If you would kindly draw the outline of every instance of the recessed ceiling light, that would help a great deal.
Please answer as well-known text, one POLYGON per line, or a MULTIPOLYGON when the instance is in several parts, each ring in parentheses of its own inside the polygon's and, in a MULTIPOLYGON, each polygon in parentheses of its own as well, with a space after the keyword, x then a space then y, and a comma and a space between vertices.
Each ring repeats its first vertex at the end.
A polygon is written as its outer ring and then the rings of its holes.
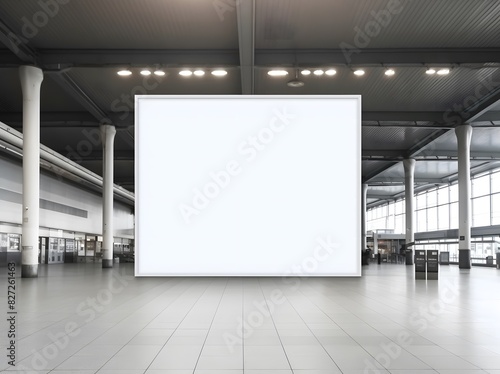
POLYGON ((395 75, 395 71, 392 69, 388 69, 383 73, 387 76, 391 76, 395 75))
POLYGON ((301 74, 306 76, 311 74, 311 71, 307 69, 305 69, 301 71, 301 74))
POLYGON ((436 70, 432 68, 430 68, 426 70, 426 74, 431 75, 435 74, 436 72, 436 70))
POLYGON ((318 69, 314 71, 313 74, 317 76, 320 76, 324 74, 324 71, 320 69, 318 69))
POLYGON ((336 70, 334 69, 330 69, 326 70, 325 74, 329 76, 332 76, 336 74, 336 70))
POLYGON ((227 75, 227 71, 222 69, 216 69, 218 70, 213 70, 211 73, 212 75, 217 76, 223 76, 227 75))
POLYGON ((286 70, 278 69, 274 69, 276 70, 272 70, 268 71, 268 75, 273 76, 284 76, 288 75, 288 72, 286 70))
POLYGON ((366 72, 362 69, 358 69, 353 72, 356 76, 363 76, 365 73, 366 72))
POLYGON ((124 69, 119 71, 116 73, 120 76, 129 76, 133 73, 131 71, 127 69, 124 69))
POLYGON ((179 73, 179 75, 186 77, 191 76, 193 73, 189 70, 181 70, 179 73))
POLYGON ((446 75, 450 73, 450 70, 448 68, 444 68, 437 71, 438 76, 439 75, 446 75))
POLYGON ((194 73, 195 76, 202 76, 206 73, 203 70, 199 69, 200 70, 195 70, 194 73))
POLYGON ((166 73, 162 70, 158 70, 154 71, 154 74, 158 76, 164 76, 165 74, 166 73))
POLYGON ((151 75, 151 71, 147 69, 144 69, 140 71, 140 74, 144 76, 148 76, 151 75))

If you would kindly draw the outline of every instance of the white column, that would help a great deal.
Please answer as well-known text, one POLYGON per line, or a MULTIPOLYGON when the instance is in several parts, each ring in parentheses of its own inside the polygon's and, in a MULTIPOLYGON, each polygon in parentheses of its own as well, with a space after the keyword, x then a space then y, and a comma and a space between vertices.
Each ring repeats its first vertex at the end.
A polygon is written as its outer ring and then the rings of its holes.
POLYGON ((43 71, 37 67, 31 66, 20 66, 19 71, 23 97, 23 170, 22 241, 22 252, 21 269, 23 278, 33 278, 38 277, 38 249, 39 227, 39 206, 40 184, 40 90, 43 79, 43 71))
POLYGON ((366 250, 367 246, 366 235, 366 204, 368 185, 363 183, 362 188, 361 209, 361 250, 366 250))
POLYGON ((404 159, 403 163, 405 175, 405 216, 406 222, 405 241, 406 245, 412 244, 411 245, 410 249, 412 249, 411 253, 406 256, 406 265, 413 265, 413 253, 414 233, 414 183, 415 159, 404 159))
POLYGON ((101 136, 103 148, 103 238, 102 251, 103 255, 102 260, 102 268, 113 268, 113 241, 114 236, 113 217, 113 206, 114 162, 114 139, 116 132, 115 126, 110 125, 101 125, 101 136))
POLYGON ((470 144, 472 133, 472 127, 467 124, 456 127, 455 132, 458 144, 458 164, 459 212, 459 268, 467 269, 471 269, 471 255, 470 251, 471 245, 471 196, 470 187, 471 183, 470 178, 470 144))

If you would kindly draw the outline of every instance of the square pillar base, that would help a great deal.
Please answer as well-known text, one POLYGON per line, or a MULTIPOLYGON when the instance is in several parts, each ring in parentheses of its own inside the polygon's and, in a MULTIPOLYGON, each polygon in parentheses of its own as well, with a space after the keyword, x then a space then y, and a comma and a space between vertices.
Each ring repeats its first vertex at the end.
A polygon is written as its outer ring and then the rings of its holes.
POLYGON ((459 249, 459 268, 462 269, 471 269, 471 250, 469 249, 459 249))

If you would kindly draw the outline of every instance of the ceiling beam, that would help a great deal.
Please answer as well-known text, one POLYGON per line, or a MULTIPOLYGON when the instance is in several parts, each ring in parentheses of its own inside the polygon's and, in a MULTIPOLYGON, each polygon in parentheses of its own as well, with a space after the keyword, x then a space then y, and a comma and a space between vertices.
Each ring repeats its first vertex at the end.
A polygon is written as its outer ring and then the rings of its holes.
POLYGON ((342 49, 313 49, 291 50, 256 50, 255 65, 260 66, 266 66, 287 65, 292 66, 296 63, 300 65, 307 66, 339 64, 344 65, 407 65, 424 66, 430 64, 443 64, 452 65, 472 63, 500 63, 500 48, 470 48, 466 49, 452 48, 395 48, 393 49, 363 49, 358 53, 346 55, 342 49))
MULTIPOLYGON (((254 65, 263 67, 280 65, 285 66, 360 65, 371 66, 393 65, 408 66, 426 66, 430 64, 453 66, 464 64, 500 63, 500 48, 444 49, 446 48, 423 49, 393 48, 395 49, 364 49, 358 54, 351 54, 348 62, 342 49, 301 49, 295 50, 257 49, 253 50, 254 65)), ((250 43, 246 39, 253 39, 253 35, 246 31, 240 35, 245 41, 240 46, 240 50, 233 49, 211 50, 200 49, 186 50, 174 50, 156 49, 152 50, 130 49, 38 49, 35 54, 41 66, 50 69, 59 69, 65 67, 99 67, 108 66, 113 67, 126 65, 147 66, 153 65, 176 66, 196 65, 213 66, 240 66, 242 57, 248 59, 247 55, 241 56, 241 48, 250 43)), ((20 49, 18 46, 20 38, 9 31, 4 32, 4 42, 14 50, 20 49)), ((249 17, 245 16, 238 24, 242 32, 249 29, 249 17)), ((253 1, 238 1, 238 7, 245 13, 244 9, 253 5, 253 1)), ((0 63, 10 63, 13 61, 0 59, 0 63)), ((24 57, 32 56, 32 54, 25 52, 24 57)))
MULTIPOLYGON (((443 112, 435 111, 362 111, 362 121, 385 121, 392 122, 390 121, 399 122, 418 121, 425 122, 444 123, 443 112)), ((416 124, 414 127, 418 127, 416 124)))
MULTIPOLYGON (((482 114, 481 114, 474 119, 474 122, 483 122, 500 121, 500 111, 496 110, 489 110, 482 114)), ((470 119, 469 122, 471 122, 470 119)))
POLYGON ((96 67, 137 66, 149 66, 154 65, 175 67, 176 66, 196 65, 211 66, 239 66, 240 62, 239 51, 234 49, 222 50, 196 49, 198 50, 141 50, 113 49, 109 50, 99 49, 86 49, 82 50, 70 49, 43 49, 39 51, 41 63, 48 68, 59 69, 62 67, 96 67))
MULTIPOLYGON (((21 65, 23 64, 23 60, 22 60, 18 57, 10 50, 6 49, 2 49, 1 51, 0 49, 0 68, 17 68, 21 65)), ((0 44, 5 44, 5 40, 0 40, 0 44)))
MULTIPOLYGON (((71 127, 70 123, 78 123, 95 122, 95 118, 91 114, 87 112, 40 112, 40 121, 42 126, 51 124, 64 123, 71 127)), ((13 124, 10 126, 15 127, 14 124, 22 124, 22 112, 2 112, 0 118, 1 121, 7 124, 13 124)))
POLYGON ((407 151, 408 150, 400 149, 389 150, 383 149, 362 149, 362 158, 374 158, 371 160, 376 161, 387 161, 383 158, 388 158, 401 157, 405 155, 407 151))
MULTIPOLYGON (((112 122, 90 96, 89 96, 79 87, 77 83, 70 78, 65 72, 58 72, 50 75, 54 81, 58 84, 84 108, 101 123, 110 123, 112 122)), ((25 63, 31 63, 35 64, 39 61, 40 51, 30 47, 27 40, 13 32, 4 22, 0 20, 0 41, 16 55, 20 59, 25 63)), ((42 64, 40 66, 45 69, 47 67, 42 64)), ((4 19, 7 17, 3 16, 1 17, 4 19)))
MULTIPOLYGON (((81 163, 85 162, 102 161, 103 157, 103 152, 99 150, 95 150, 90 153, 83 155, 79 154, 78 162, 81 163)), ((135 159, 134 150, 114 150, 114 161, 134 161, 135 159)), ((65 154, 69 151, 65 150, 55 150, 56 153, 65 154)))
POLYGON ((17 35, 0 19, 0 42, 6 46, 20 61, 20 64, 28 63, 35 64, 37 60, 37 54, 35 50, 30 47, 25 39, 17 35))
POLYGON ((464 123, 469 123, 477 121, 484 115, 491 110, 499 106, 500 104, 500 86, 498 86, 498 82, 494 82, 497 86, 490 91, 482 97, 477 99, 473 104, 466 108, 460 113, 460 117, 464 123))
POLYGON ((112 123, 111 119, 109 119, 107 115, 89 95, 82 89, 79 86, 69 75, 64 72, 57 72, 49 75, 55 82, 84 108, 96 119, 101 123, 112 123))
MULTIPOLYGON (((407 112, 385 111, 363 111, 362 115, 363 127, 404 127, 427 128, 426 126, 418 125, 411 126, 407 124, 398 124, 397 122, 412 122, 416 121, 435 122, 442 120, 442 112, 407 112), (394 124, 381 124, 380 126, 365 123, 369 121, 390 122, 395 122, 394 124)), ((41 112, 41 119, 42 126, 70 126, 87 126, 86 123, 94 122, 98 124, 97 118, 88 112, 41 112)), ((2 112, 0 120, 13 126, 17 123, 22 124, 22 113, 18 112, 2 112)), ((106 113, 105 117, 110 119, 121 126, 133 126, 133 115, 128 116, 129 118, 122 121, 117 118, 117 114, 113 113, 106 113)), ((51 72, 50 76, 55 75, 51 72)), ((431 126, 428 128, 435 128, 431 126)))
POLYGON ((241 93, 245 95, 254 94, 254 51, 255 19, 255 0, 236 1, 237 22, 239 45, 240 71, 241 77, 241 93))
MULTIPOLYGON (((96 117, 88 112, 82 111, 73 111, 71 112, 41 112, 40 121, 42 128, 60 127, 79 128, 97 127, 100 122, 96 117)), ((0 112, 0 121, 14 128, 22 127, 22 112, 0 112)), ((124 120, 120 119, 121 114, 113 113, 106 113, 104 118, 107 118, 117 125, 117 131, 121 130, 129 126, 133 126, 134 119, 132 114, 129 118, 124 120)))

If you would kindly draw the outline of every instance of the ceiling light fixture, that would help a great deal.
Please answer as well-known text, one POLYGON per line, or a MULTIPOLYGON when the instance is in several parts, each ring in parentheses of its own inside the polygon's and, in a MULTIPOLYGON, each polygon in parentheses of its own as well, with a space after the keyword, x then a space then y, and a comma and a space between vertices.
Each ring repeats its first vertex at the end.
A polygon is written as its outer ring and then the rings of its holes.
POLYGON ((311 71, 307 69, 305 69, 301 71, 301 74, 307 76, 311 74, 311 71))
POLYGON ((336 74, 336 70, 334 69, 330 69, 326 70, 325 74, 329 76, 332 76, 336 74))
POLYGON ((302 81, 298 79, 298 72, 299 74, 298 68, 295 73, 295 78, 287 82, 287 86, 295 88, 303 87, 305 83, 302 81))
POLYGON ((165 76, 166 73, 162 70, 158 70, 160 69, 154 71, 155 76, 156 75, 159 76, 165 76))
POLYGON ((436 70, 432 68, 428 68, 426 71, 427 76, 428 75, 432 75, 436 73, 436 70))
POLYGON ((366 72, 362 69, 358 69, 353 72, 356 76, 363 76, 365 73, 366 72))
POLYGON ((116 73, 120 76, 129 76, 133 73, 128 69, 123 69, 119 71, 116 73))
POLYGON ((391 76, 395 75, 395 71, 392 69, 388 69, 383 73, 387 76, 391 76))
POLYGON ((152 74, 150 70, 148 69, 144 69, 140 71, 140 74, 144 76, 148 76, 152 74))
POLYGON ((227 75, 227 71, 222 69, 216 69, 218 70, 213 70, 211 73, 212 75, 220 77, 223 76, 227 75))
POLYGON ((195 70, 193 74, 196 76, 202 76, 206 73, 203 70, 199 69, 197 70, 195 70))
POLYGON ((438 76, 439 75, 446 75, 450 73, 450 70, 447 68, 443 68, 437 71, 438 76))
POLYGON ((288 72, 286 70, 280 69, 276 69, 268 71, 268 75, 275 77, 284 76, 288 75, 288 72))
POLYGON ((320 76, 324 74, 324 71, 320 69, 318 69, 314 71, 313 74, 317 76, 320 76))
POLYGON ((182 70, 179 72, 179 76, 180 75, 184 77, 188 77, 192 75, 193 73, 189 70, 182 70))

